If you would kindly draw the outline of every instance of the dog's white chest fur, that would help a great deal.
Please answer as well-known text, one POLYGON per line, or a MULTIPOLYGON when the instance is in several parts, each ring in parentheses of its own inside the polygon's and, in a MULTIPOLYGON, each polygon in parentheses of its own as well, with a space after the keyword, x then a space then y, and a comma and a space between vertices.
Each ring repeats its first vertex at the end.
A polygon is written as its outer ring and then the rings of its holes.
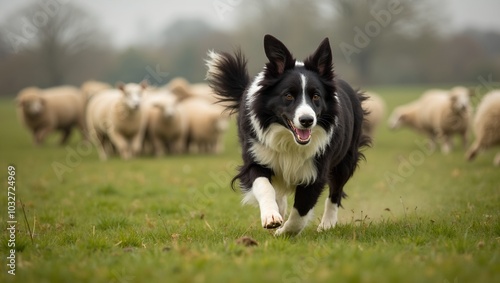
MULTIPOLYGON (((282 126, 277 124, 272 124, 264 133, 261 141, 253 141, 250 151, 258 163, 273 170, 275 175, 273 178, 273 185, 278 191, 287 190, 294 190, 296 185, 313 183, 317 177, 317 169, 314 163, 314 158, 316 154, 323 152, 329 140, 330 136, 324 129, 318 126, 313 129, 312 138, 309 144, 305 145, 300 145, 295 142, 292 134, 289 130, 282 126)), ((292 191, 281 193, 291 193, 292 191)))

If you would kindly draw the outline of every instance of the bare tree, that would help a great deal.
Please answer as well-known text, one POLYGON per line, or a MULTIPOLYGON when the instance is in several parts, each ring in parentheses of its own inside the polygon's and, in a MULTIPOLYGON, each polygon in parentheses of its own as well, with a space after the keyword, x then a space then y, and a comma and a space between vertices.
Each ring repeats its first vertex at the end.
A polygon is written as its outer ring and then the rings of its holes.
POLYGON ((375 58, 388 50, 397 48, 397 42, 404 45, 404 41, 422 37, 424 33, 426 38, 432 38, 428 33, 433 31, 430 27, 435 24, 435 20, 439 18, 431 8, 429 2, 423 1, 418 2, 407 0, 352 1, 344 0, 324 1, 330 5, 338 14, 330 20, 331 29, 341 41, 339 47, 342 54, 348 64, 353 64, 358 73, 361 83, 368 83, 372 77, 372 64, 375 58))
POLYGON ((89 57, 84 54, 92 49, 102 47, 103 35, 98 30, 95 19, 85 11, 71 3, 60 1, 38 1, 28 6, 11 16, 6 29, 7 37, 13 52, 19 55, 23 53, 30 53, 36 68, 44 72, 47 85, 57 85, 68 82, 67 78, 71 75, 72 70, 76 69, 83 59, 89 57))

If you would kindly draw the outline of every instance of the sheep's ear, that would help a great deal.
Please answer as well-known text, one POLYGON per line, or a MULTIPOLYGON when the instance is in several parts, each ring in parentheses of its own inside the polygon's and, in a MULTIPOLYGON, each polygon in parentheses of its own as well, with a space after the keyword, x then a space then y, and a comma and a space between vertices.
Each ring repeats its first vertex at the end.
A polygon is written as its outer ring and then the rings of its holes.
POLYGON ((126 84, 120 81, 119 80, 116 84, 116 88, 122 91, 124 91, 125 85, 126 84))
POLYGON ((178 103, 190 98, 192 97, 190 96, 185 96, 187 95, 182 96, 180 95, 172 94, 175 98, 176 96, 176 103, 178 103))
POLYGON ((148 79, 145 79, 140 82, 140 86, 144 89, 146 89, 149 85, 148 81, 146 80, 148 79))
POLYGON ((453 94, 454 93, 449 93, 449 96, 452 103, 455 103, 456 102, 458 98, 457 95, 453 94))
POLYGON ((268 34, 264 38, 264 45, 265 53, 270 62, 266 64, 266 71, 274 77, 278 76, 284 73, 286 70, 291 69, 295 66, 295 60, 292 55, 284 44, 276 38, 268 34))
POLYGON ((23 101, 20 97, 16 97, 14 100, 17 106, 23 106, 24 102, 23 101))
POLYGON ((334 76, 333 71, 333 64, 332 53, 328 38, 325 38, 320 44, 316 51, 304 61, 304 65, 306 69, 316 72, 322 77, 328 80, 332 80, 334 76))

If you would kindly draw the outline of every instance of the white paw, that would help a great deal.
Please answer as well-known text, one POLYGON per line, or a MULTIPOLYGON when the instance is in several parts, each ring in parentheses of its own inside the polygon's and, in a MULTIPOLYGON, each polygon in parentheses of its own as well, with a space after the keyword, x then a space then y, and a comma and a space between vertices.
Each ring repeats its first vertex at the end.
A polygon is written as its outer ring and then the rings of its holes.
POLYGON ((313 214, 311 209, 306 215, 302 216, 300 216, 299 211, 298 213, 297 209, 293 208, 290 215, 288 219, 284 224, 283 226, 276 230, 275 235, 276 236, 284 235, 288 235, 292 236, 297 235, 305 228, 309 220, 312 216, 313 214))
POLYGON ((338 206, 337 204, 331 202, 331 201, 328 197, 325 201, 325 208, 323 216, 321 222, 318 227, 317 230, 319 232, 328 230, 334 228, 337 222, 338 206))
POLYGON ((278 227, 282 225, 283 221, 283 219, 281 215, 277 212, 276 212, 270 211, 272 212, 264 213, 261 216, 262 226, 267 229, 273 229, 278 227))
POLYGON ((317 229, 318 232, 320 232, 328 230, 334 228, 336 225, 336 220, 334 221, 328 221, 324 222, 322 221, 319 225, 317 229))
POLYGON ((275 231, 274 236, 279 236, 286 235, 293 236, 299 234, 301 231, 301 229, 297 230, 292 230, 288 228, 287 227, 285 224, 284 226, 279 228, 275 231))
POLYGON ((276 236, 280 236, 284 234, 285 234, 285 229, 286 228, 282 227, 277 229, 276 230, 274 234, 276 236))

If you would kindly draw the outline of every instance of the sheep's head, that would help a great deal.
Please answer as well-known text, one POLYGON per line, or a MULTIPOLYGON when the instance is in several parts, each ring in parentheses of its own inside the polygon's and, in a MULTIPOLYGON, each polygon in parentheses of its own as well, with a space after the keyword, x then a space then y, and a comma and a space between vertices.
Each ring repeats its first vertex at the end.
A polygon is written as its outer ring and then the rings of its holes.
POLYGON ((39 94, 39 89, 35 88, 27 88, 20 93, 17 99, 18 106, 22 108, 22 110, 25 115, 34 117, 42 113, 45 106, 45 101, 43 97, 39 94))
POLYGON ((121 82, 117 83, 117 88, 122 91, 123 95, 124 95, 125 103, 130 110, 138 110, 141 104, 143 93, 147 86, 147 83, 148 82, 144 81, 139 84, 131 83, 125 84, 121 82))
POLYGON ((153 106, 157 108, 161 111, 162 115, 163 118, 167 119, 171 119, 175 116, 176 112, 177 105, 178 99, 175 95, 168 93, 160 96, 153 104, 153 106))
POLYGON ((406 114, 401 111, 397 108, 396 108, 391 116, 388 121, 389 128, 393 130, 394 130, 398 129, 405 124, 406 120, 406 114))
POLYGON ((459 86, 451 89, 449 93, 453 111, 458 113, 465 112, 469 108, 470 102, 470 98, 474 93, 470 89, 463 87, 459 86))

